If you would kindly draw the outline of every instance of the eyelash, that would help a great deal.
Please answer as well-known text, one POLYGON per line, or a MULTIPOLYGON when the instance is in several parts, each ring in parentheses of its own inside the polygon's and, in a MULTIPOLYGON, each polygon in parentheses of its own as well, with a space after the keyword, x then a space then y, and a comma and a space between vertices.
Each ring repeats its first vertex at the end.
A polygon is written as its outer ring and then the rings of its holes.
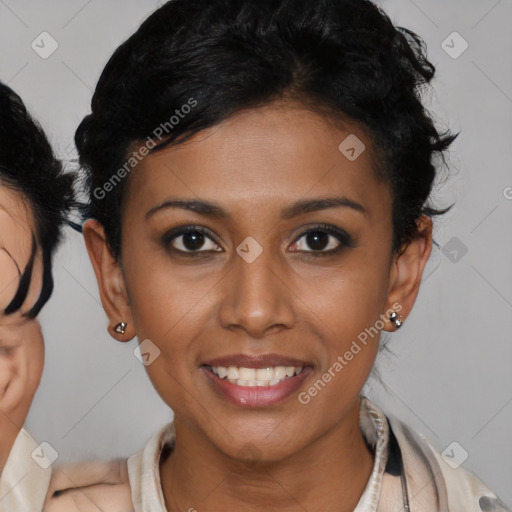
MULTIPOLYGON (((340 243, 336 248, 328 251, 319 250, 301 251, 293 251, 295 252, 310 253, 315 256, 330 256, 336 254, 346 247, 354 247, 353 241, 350 235, 343 230, 326 224, 319 224, 308 229, 295 239, 294 244, 311 233, 324 232, 336 238, 340 243)), ((175 229, 165 234, 162 238, 162 244, 166 249, 187 257, 197 257, 204 253, 221 252, 216 250, 198 251, 184 251, 180 249, 176 249, 171 246, 171 242, 180 236, 191 233, 200 233, 206 236, 216 244, 219 245, 209 230, 197 225, 190 225, 175 229)))

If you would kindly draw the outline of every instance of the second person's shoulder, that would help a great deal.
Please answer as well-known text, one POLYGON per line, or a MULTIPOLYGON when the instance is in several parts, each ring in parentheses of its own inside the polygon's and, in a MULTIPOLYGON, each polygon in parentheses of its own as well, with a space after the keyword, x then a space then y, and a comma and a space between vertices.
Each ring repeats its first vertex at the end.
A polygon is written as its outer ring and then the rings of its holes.
POLYGON ((111 512, 133 512, 133 507, 127 469, 126 460, 114 460, 103 462, 85 462, 56 468, 53 472, 43 512, 96 512, 100 510, 107 510, 111 512))

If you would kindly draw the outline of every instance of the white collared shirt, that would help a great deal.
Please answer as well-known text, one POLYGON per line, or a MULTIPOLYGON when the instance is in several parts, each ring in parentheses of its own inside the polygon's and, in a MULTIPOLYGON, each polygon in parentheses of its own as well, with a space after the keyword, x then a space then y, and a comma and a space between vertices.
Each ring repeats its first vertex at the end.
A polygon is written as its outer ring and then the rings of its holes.
POLYGON ((51 464, 43 450, 24 428, 19 432, 0 477, 0 512, 41 512, 49 486, 51 475, 51 464))

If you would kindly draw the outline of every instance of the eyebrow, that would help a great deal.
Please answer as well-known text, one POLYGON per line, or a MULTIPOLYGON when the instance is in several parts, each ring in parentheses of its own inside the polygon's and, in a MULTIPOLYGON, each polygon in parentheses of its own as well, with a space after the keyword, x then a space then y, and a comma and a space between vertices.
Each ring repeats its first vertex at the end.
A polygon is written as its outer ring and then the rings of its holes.
MULTIPOLYGON (((348 208, 361 213, 367 214, 365 207, 359 203, 345 197, 323 197, 325 198, 307 199, 302 199, 284 208, 281 213, 281 219, 287 220, 303 214, 319 211, 332 208, 343 207, 348 208)), ((223 208, 219 204, 201 200, 168 199, 162 203, 150 209, 145 215, 146 221, 157 212, 171 208, 178 208, 188 210, 209 217, 224 220, 231 220, 232 216, 223 208)))

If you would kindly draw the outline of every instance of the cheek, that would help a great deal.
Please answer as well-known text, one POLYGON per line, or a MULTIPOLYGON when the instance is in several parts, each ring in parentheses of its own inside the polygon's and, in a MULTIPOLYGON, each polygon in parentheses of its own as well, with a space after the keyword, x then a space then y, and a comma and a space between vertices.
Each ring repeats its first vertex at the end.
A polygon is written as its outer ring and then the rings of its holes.
POLYGON ((374 325, 385 307, 387 295, 387 280, 385 274, 374 272, 369 268, 361 268, 352 272, 347 268, 346 276, 331 284, 331 295, 336 296, 336 307, 333 300, 331 304, 331 317, 336 325, 337 329, 341 329, 353 337, 374 325))
POLYGON ((314 321, 311 313, 315 313, 319 319, 325 326, 326 335, 334 346, 339 345, 343 349, 343 343, 358 336, 358 334, 374 325, 384 311, 387 297, 388 281, 388 270, 387 263, 383 257, 374 257, 362 248, 351 251, 339 265, 319 270, 302 270, 300 274, 302 278, 293 283, 294 292, 304 301, 311 311, 308 316, 314 321))
POLYGON ((359 397, 362 389, 373 367, 378 351, 381 330, 384 324, 380 317, 384 303, 385 293, 379 290, 374 280, 372 287, 368 285, 369 273, 350 272, 346 268, 347 272, 325 281, 322 294, 318 294, 315 303, 315 310, 322 322, 311 319, 322 332, 322 347, 317 346, 317 352, 324 355, 315 376, 298 396, 298 401, 307 421, 311 424, 311 428, 324 428, 320 425, 335 423, 346 411, 350 410, 359 397))
POLYGON ((150 352, 157 356, 145 369, 153 385, 165 402, 179 409, 179 401, 184 394, 181 386, 188 388, 193 386, 191 370, 195 365, 194 341, 200 337, 205 324, 205 317, 208 300, 208 291, 215 283, 212 277, 201 279, 194 278, 194 272, 190 267, 187 272, 183 272, 177 267, 172 268, 162 256, 143 251, 148 254, 147 258, 137 253, 134 246, 125 251, 129 257, 124 260, 126 287, 130 300, 132 317, 137 336, 141 343, 145 342, 150 352))
POLYGON ((199 321, 209 299, 209 293, 214 287, 219 278, 218 268, 207 268, 195 265, 173 265, 164 251, 156 248, 148 243, 138 245, 132 242, 133 238, 127 237, 124 252, 125 285, 130 299, 131 311, 137 334, 140 340, 149 339, 158 345, 167 345, 171 342, 179 344, 181 340, 192 337, 199 326, 199 321))
POLYGON ((137 277, 128 284, 129 293, 131 297, 132 313, 137 334, 140 340, 148 338, 155 342, 168 343, 170 339, 185 338, 187 330, 189 336, 193 335, 196 323, 204 307, 203 300, 209 289, 199 281, 190 282, 170 273, 162 272, 157 269, 145 278, 143 273, 136 273, 137 277))
POLYGON ((42 340, 39 332, 31 333, 33 337, 29 340, 30 333, 27 332, 24 342, 25 346, 17 348, 14 354, 0 356, 0 408, 5 411, 21 411, 26 414, 36 391, 39 385, 44 365, 44 350, 42 340))
POLYGON ((4 311, 16 293, 19 282, 18 272, 14 262, 4 250, 0 250, 0 311, 4 311))
POLYGON ((40 383, 44 367, 44 361, 45 357, 44 352, 44 342, 41 333, 39 330, 33 332, 31 340, 31 345, 29 350, 27 350, 27 358, 28 376, 27 383, 28 390, 27 394, 29 397, 33 397, 40 383))
POLYGON ((4 405, 3 404, 3 400, 6 394, 7 389, 9 385, 12 381, 14 376, 15 376, 16 370, 15 366, 12 361, 8 356, 4 355, 0 355, 0 404, 4 405))
POLYGON ((13 413, 18 410, 20 406, 23 406, 25 397, 32 394, 26 362, 19 352, 15 355, 1 356, 0 369, 1 374, 0 401, 0 408, 5 412, 13 413))
POLYGON ((324 276, 316 275, 316 287, 310 284, 301 291, 301 297, 308 297, 312 312, 302 311, 321 334, 325 356, 319 369, 319 378, 323 381, 312 391, 311 396, 318 396, 322 390, 323 399, 342 394, 348 396, 359 393, 373 366, 378 350, 381 330, 385 327, 384 318, 388 282, 387 265, 383 258, 371 258, 361 253, 355 253, 337 270, 329 269, 324 276), (331 391, 323 392, 327 387, 331 391))

